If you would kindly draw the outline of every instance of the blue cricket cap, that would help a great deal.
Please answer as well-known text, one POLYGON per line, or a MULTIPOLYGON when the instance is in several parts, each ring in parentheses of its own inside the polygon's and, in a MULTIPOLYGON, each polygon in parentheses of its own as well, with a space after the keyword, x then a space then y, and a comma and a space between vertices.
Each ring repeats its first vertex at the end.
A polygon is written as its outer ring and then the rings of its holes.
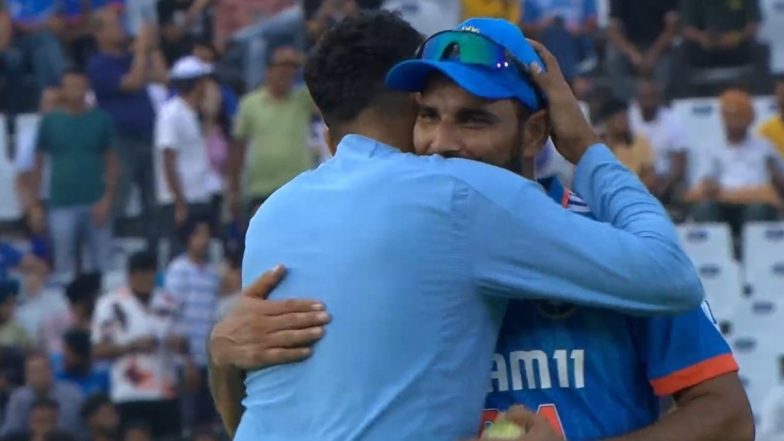
MULTIPOLYGON (((386 84, 390 89, 413 92, 421 92, 429 75, 434 72, 442 73, 468 92, 479 97, 492 100, 505 99, 517 99, 531 111, 537 111, 543 108, 544 104, 530 78, 513 67, 497 69, 476 64, 467 64, 453 58, 444 60, 420 59, 408 60, 397 64, 387 73, 386 84)), ((503 48, 525 66, 529 66, 533 62, 538 62, 544 69, 544 64, 534 49, 526 39, 519 27, 506 20, 491 18, 472 18, 457 26, 453 31, 471 32, 479 34, 494 42, 503 48)))

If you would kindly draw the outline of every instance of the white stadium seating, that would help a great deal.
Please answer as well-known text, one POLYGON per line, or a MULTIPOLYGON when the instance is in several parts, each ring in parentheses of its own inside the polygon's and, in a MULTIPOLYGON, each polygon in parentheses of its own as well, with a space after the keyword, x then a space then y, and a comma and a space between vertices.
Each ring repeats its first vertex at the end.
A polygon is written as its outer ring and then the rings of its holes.
POLYGON ((770 61, 771 71, 775 74, 780 74, 784 73, 784 0, 761 0, 760 3, 764 19, 759 34, 760 40, 770 45, 771 60, 770 61))
POLYGON ((784 352, 784 348, 781 344, 781 337, 784 332, 784 308, 780 303, 766 300, 758 300, 753 297, 740 301, 736 308, 736 312, 731 320, 733 332, 729 339, 737 360, 740 366, 740 375, 748 394, 756 415, 770 388, 778 382, 778 359, 784 352))
POLYGON ((743 237, 744 273, 745 279, 752 289, 752 295, 756 298, 773 300, 784 304, 784 222, 770 222, 766 223, 753 223, 745 225, 743 237))
POLYGON ((682 224, 677 226, 680 242, 683 248, 695 263, 702 263, 706 262, 717 263, 724 263, 732 260, 732 240, 730 230, 726 224, 718 223, 702 223, 698 224, 690 223, 682 224))

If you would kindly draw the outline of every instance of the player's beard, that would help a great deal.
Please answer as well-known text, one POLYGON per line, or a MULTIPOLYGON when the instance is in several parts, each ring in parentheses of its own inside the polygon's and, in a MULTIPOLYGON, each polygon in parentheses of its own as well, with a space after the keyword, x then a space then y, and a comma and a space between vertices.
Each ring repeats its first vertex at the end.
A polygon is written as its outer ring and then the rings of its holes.
POLYGON ((527 170, 528 165, 524 163, 523 154, 522 152, 524 136, 522 128, 522 124, 519 124, 516 133, 509 150, 510 154, 507 162, 504 168, 516 174, 520 174, 526 177, 533 178, 533 170, 527 170))

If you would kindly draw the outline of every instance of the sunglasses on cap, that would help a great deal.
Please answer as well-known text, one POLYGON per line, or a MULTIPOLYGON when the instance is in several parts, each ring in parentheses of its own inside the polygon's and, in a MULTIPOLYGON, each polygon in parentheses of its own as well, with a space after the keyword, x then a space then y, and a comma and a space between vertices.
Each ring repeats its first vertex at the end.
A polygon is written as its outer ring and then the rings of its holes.
POLYGON ((529 83, 542 104, 546 102, 543 95, 530 76, 527 65, 502 46, 484 35, 468 31, 447 30, 434 34, 418 47, 415 58, 432 61, 446 61, 453 60, 462 64, 479 66, 498 71, 509 69, 514 69, 521 78, 529 83))
POLYGON ((449 30, 436 33, 421 44, 416 53, 416 57, 420 59, 435 61, 456 60, 462 64, 482 66, 494 70, 500 70, 512 68, 518 71, 521 76, 528 78, 527 66, 505 48, 489 38, 474 32, 449 30))

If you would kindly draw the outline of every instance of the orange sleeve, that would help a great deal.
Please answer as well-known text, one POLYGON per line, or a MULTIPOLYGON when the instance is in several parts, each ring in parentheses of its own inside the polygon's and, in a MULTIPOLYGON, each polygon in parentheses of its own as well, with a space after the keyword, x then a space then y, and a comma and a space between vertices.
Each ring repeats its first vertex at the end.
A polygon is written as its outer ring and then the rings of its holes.
POLYGON ((650 381, 656 395, 661 396, 668 396, 680 391, 704 382, 724 374, 738 371, 738 365, 732 354, 726 353, 714 357, 674 372, 664 377, 658 378, 650 381))

